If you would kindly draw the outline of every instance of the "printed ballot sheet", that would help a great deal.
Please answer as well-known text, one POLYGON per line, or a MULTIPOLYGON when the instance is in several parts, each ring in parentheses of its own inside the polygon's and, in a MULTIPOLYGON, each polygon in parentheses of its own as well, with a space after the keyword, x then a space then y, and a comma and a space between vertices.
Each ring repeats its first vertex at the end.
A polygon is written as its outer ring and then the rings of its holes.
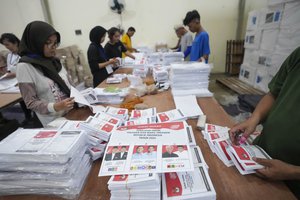
POLYGON ((188 135, 189 133, 189 127, 182 121, 180 122, 172 122, 152 124, 125 126, 117 128, 112 134, 104 155, 104 158, 99 172, 99 176, 129 174, 154 173, 185 171, 189 171, 193 170, 193 159, 190 148, 188 135))
POLYGON ((196 96, 194 95, 189 95, 185 96, 173 96, 176 107, 176 108, 181 110, 185 117, 190 118, 196 118, 200 115, 203 115, 203 113, 197 102, 196 96))

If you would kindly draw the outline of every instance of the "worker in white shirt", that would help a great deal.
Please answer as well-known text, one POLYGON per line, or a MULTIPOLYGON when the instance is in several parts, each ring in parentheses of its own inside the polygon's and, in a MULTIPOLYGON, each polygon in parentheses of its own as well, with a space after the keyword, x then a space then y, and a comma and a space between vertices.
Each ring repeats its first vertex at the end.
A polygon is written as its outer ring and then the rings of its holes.
POLYGON ((193 36, 191 32, 187 31, 183 25, 176 25, 174 28, 175 31, 177 36, 180 38, 180 44, 179 42, 178 52, 180 52, 180 51, 184 53, 187 49, 187 48, 192 46, 193 38, 193 36))

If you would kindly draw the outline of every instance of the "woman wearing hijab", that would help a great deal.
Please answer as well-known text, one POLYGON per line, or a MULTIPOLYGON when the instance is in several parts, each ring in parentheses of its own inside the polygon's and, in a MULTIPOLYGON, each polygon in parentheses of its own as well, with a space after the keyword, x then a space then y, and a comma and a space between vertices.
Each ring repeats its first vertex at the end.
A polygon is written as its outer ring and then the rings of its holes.
POLYGON ((104 42, 107 30, 100 26, 96 26, 90 31, 90 35, 89 35, 91 43, 89 46, 87 53, 88 60, 91 71, 93 75, 93 83, 94 87, 96 87, 109 76, 109 72, 113 72, 106 69, 108 68, 113 65, 113 66, 117 65, 118 61, 116 58, 108 59, 101 44, 102 43, 104 42))
POLYGON ((68 111, 73 108, 74 102, 73 98, 69 98, 70 94, 70 84, 67 73, 63 66, 61 64, 58 58, 55 57, 55 52, 60 42, 60 35, 53 27, 46 23, 41 21, 35 21, 28 24, 25 29, 20 43, 19 52, 21 58, 17 66, 17 70, 16 75, 19 83, 19 87, 23 98, 28 108, 34 111, 43 125, 45 126, 56 118, 62 116, 68 111))

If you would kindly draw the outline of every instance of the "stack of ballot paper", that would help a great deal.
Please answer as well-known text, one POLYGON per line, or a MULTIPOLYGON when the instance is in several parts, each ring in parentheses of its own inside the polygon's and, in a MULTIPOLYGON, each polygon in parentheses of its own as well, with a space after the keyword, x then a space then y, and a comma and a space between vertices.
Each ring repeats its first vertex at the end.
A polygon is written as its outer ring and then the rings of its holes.
POLYGON ((148 54, 148 59, 147 57, 148 63, 149 64, 161 64, 162 62, 162 54, 160 52, 156 52, 154 53, 148 54))
POLYGON ((112 87, 108 87, 106 88, 95 88, 93 89, 95 94, 97 98, 97 103, 110 104, 120 104, 124 99, 128 93, 129 90, 127 88, 119 89, 121 88, 112 87))
POLYGON ((200 115, 203 115, 203 113, 197 102, 196 96, 194 95, 189 95, 185 96, 173 96, 174 101, 177 109, 180 109, 184 115, 188 118, 196 118, 200 115))
POLYGON ((147 62, 147 61, 146 57, 144 53, 133 53, 133 54, 135 57, 135 59, 133 59, 129 57, 125 57, 123 60, 123 64, 125 67, 129 67, 144 66, 147 62))
POLYGON ((172 63, 179 62, 185 61, 184 60, 184 54, 181 52, 165 52, 162 54, 162 58, 163 64, 168 65, 172 63))
POLYGON ((152 108, 150 108, 142 110, 132 110, 130 117, 131 120, 141 118, 155 118, 156 120, 156 108, 154 107, 152 108))
POLYGON ((263 166, 257 163, 253 160, 253 157, 261 158, 266 159, 271 159, 271 157, 260 147, 256 145, 243 145, 239 146, 234 145, 227 147, 227 151, 236 168, 237 168, 240 173, 244 175, 247 174, 255 173, 255 170, 264 168, 263 166))
POLYGON ((159 66, 155 66, 151 69, 153 69, 152 71, 152 75, 155 81, 158 82, 165 82, 169 81, 169 75, 168 71, 166 67, 159 66))
POLYGON ((181 63, 175 63, 171 64, 170 78, 172 90, 173 95, 179 95, 177 96, 186 95, 195 95, 199 97, 212 96, 212 94, 208 90, 209 76, 211 69, 211 68, 208 64, 197 62, 183 62, 181 63))
POLYGON ((122 108, 117 108, 109 106, 107 106, 104 112, 115 117, 124 121, 126 121, 127 120, 129 115, 128 114, 128 109, 122 108))
POLYGON ((170 110, 165 112, 157 113, 157 121, 161 123, 162 122, 167 122, 176 121, 185 120, 186 118, 180 109, 172 109, 174 110, 170 110))
POLYGON ((144 174, 122 175, 115 175, 111 177, 108 183, 108 187, 111 193, 111 200, 117 200, 140 199, 147 200, 160 199, 161 195, 161 177, 157 174, 149 173, 151 174, 144 174))
POLYGON ((138 76, 142 78, 145 78, 146 77, 148 72, 148 68, 147 67, 143 67, 141 68, 134 68, 132 73, 134 76, 138 76))
POLYGON ((111 123, 107 121, 103 120, 91 116, 89 117, 88 117, 86 121, 79 124, 79 128, 86 131, 89 135, 100 139, 104 141, 108 141, 112 132, 116 129, 118 125, 116 124, 111 123))
POLYGON ((55 195, 65 198, 72 199, 78 196, 83 186, 91 167, 90 156, 85 153, 87 149, 87 144, 86 135, 81 130, 60 130, 28 129, 19 129, 0 142, 0 195, 34 194, 55 195))
POLYGON ((187 200, 216 199, 216 193, 214 187, 208 174, 207 168, 203 165, 195 165, 194 171, 182 172, 176 172, 166 173, 162 175, 163 200, 187 200))

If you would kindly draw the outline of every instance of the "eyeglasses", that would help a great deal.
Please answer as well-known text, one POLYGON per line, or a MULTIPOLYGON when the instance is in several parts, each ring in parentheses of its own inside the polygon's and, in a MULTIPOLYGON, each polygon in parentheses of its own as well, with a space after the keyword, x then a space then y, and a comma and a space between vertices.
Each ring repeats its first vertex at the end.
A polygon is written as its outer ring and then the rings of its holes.
POLYGON ((52 42, 46 42, 47 48, 49 48, 50 49, 59 47, 60 43, 58 42, 50 43, 52 42))

